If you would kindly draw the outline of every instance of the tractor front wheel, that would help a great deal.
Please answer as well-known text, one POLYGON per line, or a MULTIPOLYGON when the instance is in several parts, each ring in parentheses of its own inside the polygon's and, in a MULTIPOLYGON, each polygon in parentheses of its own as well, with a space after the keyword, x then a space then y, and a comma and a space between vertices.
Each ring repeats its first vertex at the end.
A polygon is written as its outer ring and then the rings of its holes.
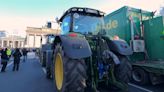
POLYGON ((120 62, 120 63, 117 67, 116 65, 115 72, 116 80, 118 80, 123 82, 127 84, 130 80, 131 78, 132 71, 132 67, 127 58, 123 56, 119 58, 120 62))
POLYGON ((131 64, 129 63, 127 57, 123 56, 119 58, 120 62, 120 64, 116 66, 115 65, 114 71, 115 77, 118 82, 122 84, 121 85, 119 84, 117 85, 120 89, 126 91, 124 92, 128 91, 128 84, 131 78, 131 74, 132 68, 131 64))

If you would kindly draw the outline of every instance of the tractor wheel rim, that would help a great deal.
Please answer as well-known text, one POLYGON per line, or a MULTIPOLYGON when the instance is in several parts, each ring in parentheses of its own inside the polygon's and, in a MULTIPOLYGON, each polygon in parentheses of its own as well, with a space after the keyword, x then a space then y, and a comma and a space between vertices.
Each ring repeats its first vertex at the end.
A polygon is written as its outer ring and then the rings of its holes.
POLYGON ((54 72, 55 70, 55 79, 56 85, 58 90, 61 90, 62 89, 63 81, 63 63, 62 58, 60 53, 58 53, 55 60, 55 65, 54 70, 55 68, 54 72))

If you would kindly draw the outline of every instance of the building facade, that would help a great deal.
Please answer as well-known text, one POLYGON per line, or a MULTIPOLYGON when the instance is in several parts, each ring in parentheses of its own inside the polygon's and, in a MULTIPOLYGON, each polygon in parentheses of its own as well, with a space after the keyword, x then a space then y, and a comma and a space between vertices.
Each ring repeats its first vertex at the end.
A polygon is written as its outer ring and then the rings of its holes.
POLYGON ((3 48, 7 48, 5 47, 12 48, 23 48, 24 46, 24 44, 25 38, 18 36, 14 35, 10 35, 5 31, 0 31, 0 35, 1 33, 0 38, 0 47, 3 48))
POLYGON ((31 27, 27 27, 26 34, 26 42, 25 47, 30 48, 39 48, 41 45, 41 40, 43 37, 44 36, 48 34, 55 34, 53 35, 58 34, 60 34, 60 30, 48 28, 41 28, 31 27))

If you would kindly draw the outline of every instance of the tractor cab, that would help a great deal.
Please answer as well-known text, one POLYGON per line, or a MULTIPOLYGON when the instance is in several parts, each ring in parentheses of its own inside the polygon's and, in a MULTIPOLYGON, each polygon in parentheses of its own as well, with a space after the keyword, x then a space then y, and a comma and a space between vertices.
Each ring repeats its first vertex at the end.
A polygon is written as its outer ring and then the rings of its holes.
POLYGON ((44 44, 52 44, 55 38, 55 35, 53 34, 48 34, 44 36, 43 36, 41 40, 41 43, 44 44))
POLYGON ((48 35, 44 35, 41 39, 41 44, 40 53, 39 57, 40 55, 40 61, 43 67, 47 67, 46 64, 48 62, 50 62, 49 58, 50 60, 50 57, 47 57, 51 55, 48 55, 52 53, 52 48, 54 47, 52 47, 55 37, 55 35, 53 34, 46 34, 48 35))
POLYGON ((61 29, 62 29, 61 33, 62 35, 67 34, 70 32, 75 32, 83 34, 96 34, 103 28, 102 25, 104 25, 104 20, 103 18, 105 13, 98 10, 88 8, 84 8, 72 7, 74 8, 70 8, 67 12, 66 11, 59 21, 61 22, 61 29))

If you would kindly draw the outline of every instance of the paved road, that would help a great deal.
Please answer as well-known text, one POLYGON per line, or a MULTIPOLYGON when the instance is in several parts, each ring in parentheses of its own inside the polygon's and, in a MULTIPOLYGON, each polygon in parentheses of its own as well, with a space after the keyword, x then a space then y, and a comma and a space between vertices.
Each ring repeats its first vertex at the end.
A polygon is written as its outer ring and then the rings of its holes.
POLYGON ((156 85, 151 85, 151 84, 143 86, 145 88, 153 91, 154 92, 164 92, 164 83, 156 85))
MULTIPOLYGON (((152 90, 147 89, 143 87, 134 84, 131 84, 131 83, 129 84, 129 92, 155 92, 155 91, 152 91, 152 90)), ((101 89, 100 92, 117 92, 116 90, 109 90, 109 89, 107 90, 107 89, 101 89)), ((117 91, 120 92, 120 91, 117 91)), ((157 91, 156 92, 157 92, 157 91)))
POLYGON ((51 80, 47 80, 45 77, 45 75, 43 71, 42 70, 41 66, 38 61, 37 59, 31 58, 32 59, 28 59, 28 62, 22 63, 20 65, 20 69, 17 73, 17 71, 13 72, 12 69, 12 65, 8 67, 7 68, 6 72, 4 73, 0 73, 0 92, 54 92, 53 81, 51 80))
MULTIPOLYGON (((37 58, 36 60, 34 53, 30 53, 28 54, 29 56, 28 61, 23 63, 23 61, 20 66, 20 70, 17 72, 18 71, 13 72, 12 69, 12 64, 10 64, 7 68, 6 72, 4 73, 0 73, 0 92, 54 92, 53 80, 48 80, 45 78, 45 74, 42 69, 41 65, 39 63, 37 58)), ((162 84, 154 86, 151 85, 143 86, 142 87, 137 85, 131 84, 129 84, 129 92, 164 92, 164 85, 162 84)), ((114 92, 116 91, 102 90, 99 92, 114 92)))

